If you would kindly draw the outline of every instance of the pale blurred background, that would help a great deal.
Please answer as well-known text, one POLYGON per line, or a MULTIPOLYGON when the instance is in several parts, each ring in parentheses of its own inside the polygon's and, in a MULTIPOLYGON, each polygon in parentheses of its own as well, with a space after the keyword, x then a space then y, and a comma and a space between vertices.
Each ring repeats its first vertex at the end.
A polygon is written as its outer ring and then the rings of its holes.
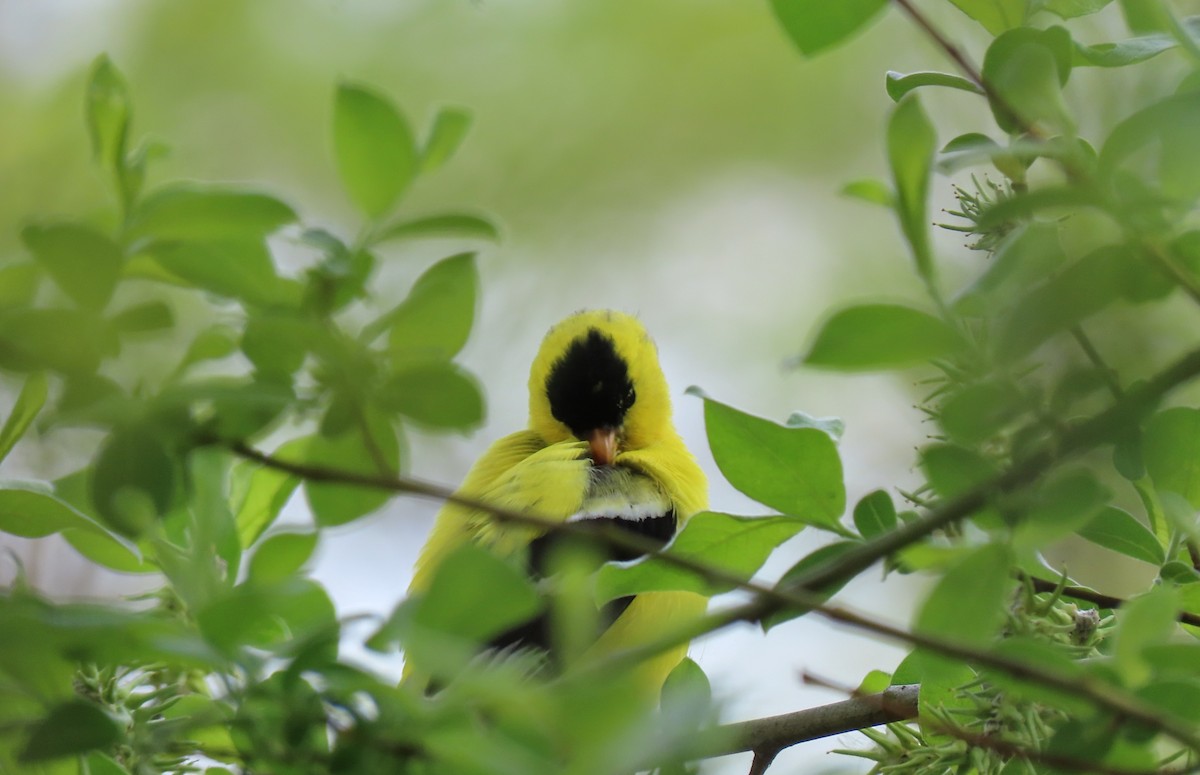
MULTIPOLYGON (((173 150, 154 177, 248 182, 296 205, 306 222, 349 235, 358 227, 332 165, 329 134, 333 86, 341 78, 365 81, 394 98, 422 134, 436 107, 452 103, 472 111, 475 126, 455 160, 415 188, 404 207, 411 216, 447 210, 486 212, 503 226, 504 242, 481 252, 483 291, 478 324, 462 358, 487 387, 488 423, 471 437, 411 437, 410 473, 453 485, 491 441, 525 424, 527 369, 541 336, 552 323, 581 307, 612 307, 639 314, 658 341, 684 436, 710 473, 714 509, 743 514, 766 513, 724 484, 707 451, 700 400, 682 395, 689 384, 745 410, 782 421, 794 410, 846 420, 843 455, 850 504, 876 487, 915 486, 914 448, 925 439, 913 374, 871 378, 783 368, 831 307, 849 300, 922 300, 889 213, 837 195, 843 183, 864 176, 886 177, 881 128, 891 104, 883 90, 885 71, 946 68, 938 54, 894 11, 850 45, 806 62, 791 48, 763 0, 621 0, 561 2, 546 0, 0 0, 0 262, 21 255, 18 226, 31 216, 92 214, 108 207, 80 118, 87 64, 104 51, 126 75, 135 99, 134 134, 161 137, 173 150)), ((745 626, 693 644, 692 654, 709 674, 728 721, 759 717, 842 699, 838 693, 801 685, 801 670, 853 686, 871 669, 893 669, 904 651, 809 617, 764 635, 745 626)), ((325 533, 314 570, 344 614, 388 612, 401 595, 437 505, 399 498, 368 519, 325 533)), ((91 569, 55 539, 14 544, 36 586, 61 597, 116 596, 140 583, 91 569)), ((0 478, 42 478, 82 463, 75 435, 52 433, 22 444, 0 470, 0 478)), ((874 570, 839 595, 840 602, 904 625, 922 580, 892 578, 885 590, 874 570)), ((390 248, 377 287, 382 305, 399 298, 430 261, 462 248, 450 241, 390 248)), ((858 761, 826 755, 830 748, 862 745, 860 736, 848 735, 797 747, 783 754, 771 772, 863 771, 858 761)), ((954 126, 970 96, 930 95, 943 141, 973 125, 954 126)), ((763 572, 772 579, 828 537, 813 531, 782 547, 763 572)), ((971 49, 984 39, 965 19, 938 12, 938 18, 971 49)), ((748 756, 707 763, 706 773, 744 773, 748 756)), ((979 266, 948 233, 937 238, 962 266, 979 266)), ((304 522, 306 505, 299 496, 288 507, 287 520, 304 522)), ((5 410, 18 382, 0 376, 5 410)), ((394 671, 399 660, 373 658, 372 665, 394 671)), ((11 561, 0 559, 0 580, 12 579, 11 561)), ((939 207, 949 204, 948 185, 939 181, 939 207)))

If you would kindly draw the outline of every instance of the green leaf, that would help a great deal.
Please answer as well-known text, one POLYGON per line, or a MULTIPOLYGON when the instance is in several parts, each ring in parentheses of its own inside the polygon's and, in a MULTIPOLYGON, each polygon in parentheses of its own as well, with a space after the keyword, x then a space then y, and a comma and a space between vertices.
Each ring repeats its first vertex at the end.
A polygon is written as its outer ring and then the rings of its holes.
POLYGON ((1125 161, 1132 157, 1137 159, 1144 148, 1159 146, 1157 157, 1158 185, 1167 197, 1191 201, 1200 195, 1200 155, 1192 141, 1200 129, 1200 101, 1195 92, 1184 92, 1148 106, 1118 124, 1109 135, 1100 152, 1099 167, 1101 176, 1116 183, 1117 175, 1125 161))
POLYGON ((1098 12, 1111 3, 1114 0, 1045 0, 1041 7, 1045 10, 1053 13, 1064 19, 1070 19, 1098 12))
POLYGON ((386 98, 365 87, 343 83, 338 86, 334 106, 333 135, 336 163, 341 180, 351 199, 366 215, 376 219, 395 203, 414 177, 418 162, 411 130, 401 114, 386 98))
POLYGON ((960 90, 983 95, 983 90, 973 82, 961 76, 947 73, 932 71, 923 71, 905 74, 894 71, 888 71, 886 75, 886 90, 889 97, 895 102, 900 101, 906 94, 914 89, 925 86, 938 86, 960 90))
POLYGON ((180 372, 193 364, 209 360, 219 360, 233 354, 238 348, 238 330, 218 323, 199 332, 192 341, 187 350, 177 369, 180 372))
POLYGON ((1022 516, 1013 539, 1014 544, 1018 547, 1041 548, 1055 540, 1074 532, 1097 516, 1106 505, 1112 493, 1097 482, 1093 476, 1085 470, 1062 472, 1040 488, 1034 501, 1022 516))
POLYGON ((998 35, 1004 31, 1023 24, 1027 14, 1028 0, 950 0, 953 4, 970 17, 981 24, 991 35, 998 35))
POLYGON ((137 536, 149 527, 153 520, 166 514, 174 502, 177 475, 174 459, 160 439, 146 429, 133 427, 116 430, 106 441, 95 458, 90 479, 90 493, 99 515, 109 527, 124 535, 137 536))
POLYGON ((858 199, 868 203, 881 205, 888 208, 895 208, 895 196, 892 190, 885 182, 874 179, 863 179, 847 183, 841 191, 842 195, 858 199))
POLYGON ((822 0, 770 0, 775 16, 795 46, 806 56, 812 56, 844 41, 869 24, 887 5, 887 0, 839 0, 835 4, 822 0))
POLYGON ((152 256, 162 267, 191 284, 218 295, 236 298, 256 306, 296 308, 299 304, 302 289, 298 283, 278 276, 270 253, 263 242, 248 240, 206 241, 172 243, 154 246, 152 256))
POLYGON ((106 532, 98 524, 68 504, 50 494, 30 489, 11 489, 0 489, 0 529, 9 534, 27 538, 40 538, 65 530, 75 528, 98 533, 106 532))
POLYGON ((458 108, 447 107, 439 110, 421 152, 420 169, 422 173, 433 171, 450 159, 460 146, 470 127, 472 119, 468 111, 458 108))
POLYGON ((1165 559, 1163 548, 1152 532, 1128 512, 1110 506, 1102 510, 1083 527, 1077 531, 1080 536, 1091 542, 1133 558, 1161 567, 1165 559))
POLYGON ((734 488, 768 506, 820 528, 843 532, 838 520, 845 508, 845 492, 842 477, 842 466, 835 444, 826 432, 812 428, 789 428, 739 411, 716 401, 705 398, 705 419, 710 446, 718 468, 734 488))
POLYGON ((860 534, 864 539, 870 539, 879 535, 889 532, 895 528, 897 521, 896 511, 890 495, 885 490, 876 490, 863 497, 854 508, 853 517, 854 523, 860 534))
POLYGON ((407 662, 430 672, 454 674, 474 653, 478 645, 514 626, 535 617, 543 608, 544 603, 531 582, 522 571, 473 543, 466 543, 449 554, 442 562, 425 592, 402 603, 367 643, 372 649, 383 650, 400 638, 404 643, 407 662))
POLYGON ((936 493, 943 498, 950 498, 965 492, 997 475, 998 470, 992 462, 978 453, 964 448, 948 444, 933 444, 920 450, 920 464, 936 493))
POLYGON ((1200 508, 1200 430, 1200 410, 1187 407, 1174 407, 1157 413, 1147 422, 1143 438, 1143 455, 1147 470, 1158 489, 1176 493, 1187 499, 1193 508, 1200 508))
POLYGON ((0 309, 6 309, 27 306, 31 303, 36 292, 42 275, 40 263, 31 262, 15 263, 0 267, 0 309))
POLYGON ((956 643, 982 645, 990 642, 1003 624, 1010 594, 1014 583, 1011 575, 1012 555, 1008 547, 997 544, 987 544, 974 550, 950 567, 934 587, 917 614, 915 628, 919 633, 953 639, 956 643))
MULTIPOLYGON (((672 556, 690 559, 735 575, 745 580, 750 578, 763 564, 775 548, 805 528, 805 521, 792 517, 744 517, 712 512, 702 512, 691 517, 665 552, 672 556)), ((723 593, 736 587, 732 584, 711 579, 660 559, 649 557, 630 564, 606 564, 596 575, 596 600, 599 605, 619 597, 653 591, 691 591, 707 596, 723 593)))
POLYGON ((43 719, 31 729, 25 745, 20 754, 20 760, 25 763, 39 762, 83 753, 111 746, 121 740, 123 731, 116 721, 98 706, 78 698, 54 706, 43 719))
POLYGON ((382 408, 397 412, 416 423, 430 428, 468 431, 481 426, 485 414, 483 398, 479 384, 474 377, 453 363, 442 361, 431 361, 406 367, 386 382, 379 400, 382 408))
MULTIPOLYGON (((807 555, 785 572, 777 584, 777 588, 786 591, 794 586, 797 581, 806 577, 815 570, 835 562, 843 555, 861 546, 859 541, 839 541, 819 548, 807 555)), ((787 608, 770 614, 760 622, 764 633, 779 624, 800 617, 809 612, 811 608, 787 608)), ((849 582, 850 577, 844 577, 818 590, 811 590, 823 601, 830 598, 849 582)))
POLYGON ((373 238, 373 244, 396 239, 411 239, 445 237, 488 240, 494 242, 499 240, 499 232, 495 225, 485 218, 467 214, 445 214, 391 224, 373 238))
POLYGON ((297 215, 289 206, 269 195, 237 190, 218 185, 188 182, 172 184, 155 190, 145 197, 132 215, 128 235, 131 240, 140 238, 163 242, 182 240, 197 240, 216 242, 229 240, 256 241, 297 220, 297 215))
POLYGON ((698 715, 706 713, 712 701, 712 691, 710 681, 700 666, 690 658, 685 657, 668 675, 662 687, 660 706, 664 715, 669 719, 694 718, 698 715))
POLYGON ((1069 33, 1063 27, 1053 27, 1043 30, 1020 26, 1003 33, 993 41, 984 57, 982 76, 992 89, 989 99, 994 117, 1001 128, 1010 135, 1027 131, 1030 126, 1045 123, 1057 130, 1069 133, 1073 130, 1073 123, 1062 97, 1061 89, 1069 77, 1074 49, 1069 33))
POLYGON ((281 581, 299 571, 310 558, 317 546, 318 533, 296 533, 286 532, 273 535, 266 539, 250 559, 248 578, 258 584, 268 584, 281 581))
POLYGON ((4 459, 29 428, 44 404, 48 393, 48 380, 43 372, 34 372, 27 377, 17 398, 0 431, 0 462, 4 459))
POLYGON ((119 350, 120 345, 112 326, 102 319, 84 310, 49 308, 19 309, 7 315, 0 309, 0 367, 18 371, 38 371, 46 369, 68 374, 89 374, 95 372, 103 359, 115 355, 119 350))
MULTIPOLYGON (((239 504, 236 509, 235 521, 240 543, 243 547, 249 547, 272 525, 300 482, 299 478, 288 473, 264 466, 258 466, 249 477, 244 494, 231 500, 239 504)), ((307 452, 312 441, 310 437, 301 437, 284 443, 272 453, 272 457, 287 462, 304 462, 307 452)))
POLYGON ((317 335, 311 322, 302 316, 273 312, 252 315, 247 321, 242 336, 241 349, 259 372, 274 377, 288 377, 301 367, 317 335))
POLYGON ((277 584, 243 584, 201 608, 196 616, 197 622, 206 639, 217 648, 229 652, 243 645, 267 648, 291 641, 295 642, 322 632, 337 633, 336 611, 325 590, 313 580, 290 577, 277 584))
POLYGON ((174 317, 171 307, 160 301, 151 301, 125 308, 112 317, 111 322, 118 332, 124 334, 150 333, 170 328, 174 325, 174 317))
POLYGON ((939 421, 949 438, 956 442, 967 445, 977 444, 993 437, 1024 411, 1025 403, 1019 391, 1007 380, 977 382, 953 393, 940 406, 939 421))
POLYGON ((1176 620, 1181 607, 1178 590, 1165 586, 1160 586, 1137 597, 1122 606, 1119 612, 1113 652, 1117 669, 1128 684, 1134 686, 1146 683, 1153 674, 1152 664, 1146 660, 1144 653, 1148 647, 1166 644, 1177 628, 1176 620))
POLYGON ((896 194, 896 212, 905 237, 911 248, 919 275, 928 281, 932 279, 935 273, 929 241, 927 205, 930 169, 937 141, 935 132, 915 95, 909 95, 901 100, 892 113, 887 128, 887 152, 896 194))
POLYGON ((123 264, 123 256, 120 247, 106 236, 86 225, 73 223, 32 224, 25 227, 21 232, 22 241, 59 287, 80 306, 94 310, 105 308, 112 295, 123 264))
POLYGON ((1066 261, 1066 256, 1060 242, 1058 225, 1049 223, 1033 222, 1016 228, 1001 244, 995 253, 987 270, 955 300, 954 307, 959 314, 981 317, 995 316, 1010 306, 1030 287, 1057 272, 1066 261))
POLYGON ((849 371, 903 368, 946 355, 961 347, 963 341, 950 326, 929 314, 906 306, 887 304, 863 304, 842 309, 824 322, 803 361, 807 365, 849 371))
MULTIPOLYGON (((372 432, 369 440, 365 438, 361 428, 355 427, 337 437, 329 438, 319 435, 311 438, 305 454, 307 463, 340 471, 373 476, 394 476, 399 468, 399 444, 391 423, 375 417, 363 424, 372 432)), ((317 524, 323 527, 341 525, 359 518, 378 509, 393 495, 389 490, 358 485, 326 483, 308 480, 304 482, 304 490, 317 524)))
POLYGON ((1031 291, 1012 308, 1000 325, 995 346, 997 354, 1002 360, 1011 361, 1028 354, 1048 339, 1104 309, 1117 300, 1127 288, 1133 262, 1127 250, 1120 246, 1110 246, 1090 253, 1031 291))
POLYGON ((120 171, 123 165, 132 109, 131 101, 124 79, 106 55, 102 54, 94 60, 85 94, 85 116, 94 158, 108 171, 120 171))
POLYGON ((1074 66, 1122 67, 1148 60, 1167 50, 1175 48, 1179 42, 1167 34, 1153 34, 1116 42, 1088 45, 1076 44, 1074 66))
POLYGON ((479 280, 473 253, 463 253, 439 261, 423 273, 414 284, 407 298, 371 328, 389 331, 389 346, 392 354, 416 357, 449 359, 458 353, 466 343, 474 321, 479 280))

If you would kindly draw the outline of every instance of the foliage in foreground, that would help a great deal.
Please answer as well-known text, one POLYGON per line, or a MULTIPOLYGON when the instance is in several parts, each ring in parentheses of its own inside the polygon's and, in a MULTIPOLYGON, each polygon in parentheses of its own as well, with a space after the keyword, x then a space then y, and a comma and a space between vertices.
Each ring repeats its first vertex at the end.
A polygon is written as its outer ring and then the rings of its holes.
MULTIPOLYGON (((629 660, 571 664, 556 681, 531 681, 523 660, 473 660, 472 649, 544 603, 511 566, 470 548, 453 557, 425 596, 403 602, 366 642, 384 652, 401 645, 425 670, 454 679, 429 699, 338 659, 343 629, 324 590, 304 572, 325 528, 355 520, 418 485, 405 479, 405 427, 462 432, 481 421, 484 403, 475 380, 453 361, 471 330, 478 284, 470 252, 430 265, 397 307, 379 310, 369 288, 390 241, 437 236, 490 241, 497 232, 485 219, 457 213, 418 218, 396 215, 408 187, 450 158, 470 123, 462 111, 442 110, 420 141, 390 101, 359 85, 338 86, 333 107, 334 158, 348 196, 365 218, 353 240, 310 225, 280 198, 225 186, 177 182, 142 190, 159 146, 133 143, 129 92, 116 69, 101 57, 88 84, 86 117, 96 161, 112 184, 115 211, 107 223, 37 221, 23 231, 28 257, 0 267, 0 368, 23 385, 0 434, 0 458, 36 423, 43 435, 98 429, 86 466, 51 482, 6 483, 0 491, 0 530, 30 538, 59 533, 88 560, 127 573, 160 573, 165 585, 135 608, 49 603, 18 581, 0 599, 0 769, 109 775, 199 769, 269 772, 610 773, 658 764, 672 770, 712 734, 704 674, 687 661, 669 683, 663 712, 650 721, 624 701, 629 660), (274 529, 281 507, 302 486, 314 520, 307 530, 274 529), (155 341, 180 354, 168 369, 150 368, 135 352, 155 341), (303 273, 281 273, 283 253, 303 255, 303 273)), ((708 630, 746 619, 771 629, 801 615, 829 615, 872 634, 909 641, 915 650, 892 675, 864 671, 867 692, 898 682, 921 684, 918 726, 895 725, 867 754, 882 772, 1183 771, 1200 761, 1200 648, 1190 638, 1200 620, 1200 410, 1167 397, 1200 375, 1200 345, 1184 331, 1158 342, 1151 329, 1181 298, 1200 304, 1200 238, 1195 216, 1200 187, 1200 27, 1161 2, 1090 0, 953 0, 992 37, 977 70, 963 57, 954 72, 888 73, 885 86, 896 104, 885 132, 891 180, 852 182, 846 192, 892 211, 928 297, 921 303, 859 303, 832 311, 800 363, 845 371, 921 368, 933 435, 917 456, 927 483, 914 493, 878 490, 848 506, 837 445, 841 424, 798 413, 780 425, 703 396, 709 443, 723 475, 778 516, 697 515, 664 555, 601 570, 587 594, 598 602, 651 589, 751 590, 750 603, 715 609, 708 630), (908 631, 821 603, 874 564, 936 579, 908 631), (1144 593, 1125 601, 1079 586, 1043 561, 1043 550, 1073 534, 1156 570, 1144 593), (1127 98, 1120 120, 1086 137, 1077 130, 1103 119, 1073 109, 1072 72, 1134 68, 1159 55, 1177 58, 1155 98, 1127 98), (947 257, 933 247, 927 201, 935 172, 955 178, 961 208, 946 226, 968 233, 978 269, 968 281, 946 279, 947 257), (955 89, 978 102, 979 130, 942 142, 919 99, 930 89, 955 89), (775 548, 802 530, 826 530, 832 540, 766 587, 748 581, 775 548), (1128 39, 1084 42, 1079 17, 1123 18, 1128 39)), ((886 0, 846 0, 834 16, 817 0, 773 0, 782 28, 806 56, 841 42, 884 12, 886 0)), ((962 54, 907 2, 895 3, 952 58, 962 54)), ((761 772, 777 751, 746 741, 761 772)))

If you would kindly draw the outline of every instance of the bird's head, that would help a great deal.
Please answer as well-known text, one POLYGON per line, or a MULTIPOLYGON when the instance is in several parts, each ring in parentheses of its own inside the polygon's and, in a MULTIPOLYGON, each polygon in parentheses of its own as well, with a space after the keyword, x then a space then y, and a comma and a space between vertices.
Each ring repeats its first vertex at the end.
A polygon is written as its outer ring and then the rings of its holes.
POLYGON ((600 465, 610 464, 618 451, 640 449, 673 433, 669 395, 654 344, 637 318, 616 311, 596 310, 576 313, 550 329, 532 366, 530 381, 530 426, 548 443, 579 439, 590 443, 593 459, 600 465))

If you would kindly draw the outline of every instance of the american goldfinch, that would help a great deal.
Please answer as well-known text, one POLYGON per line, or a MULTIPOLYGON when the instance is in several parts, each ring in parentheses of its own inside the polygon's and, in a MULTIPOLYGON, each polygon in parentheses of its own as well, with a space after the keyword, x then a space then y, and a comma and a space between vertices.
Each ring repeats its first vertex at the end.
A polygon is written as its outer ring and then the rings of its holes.
MULTIPOLYGON (((673 426, 669 393, 654 344, 637 318, 622 313, 599 310, 576 313, 549 330, 533 363, 529 381, 529 427, 500 439, 473 465, 458 493, 507 510, 521 511, 549 519, 597 524, 610 523, 665 545, 689 517, 707 506, 707 479, 673 426)), ((438 514, 434 528, 417 561, 409 594, 424 591, 444 557, 467 540, 476 542, 503 557, 522 557, 529 575, 538 581, 548 574, 547 557, 559 536, 498 523, 483 512, 448 503, 438 514)), ((705 611, 706 598, 688 592, 652 592, 610 602, 595 616, 603 629, 584 655, 603 654, 651 641, 705 611)), ((489 646, 498 649, 529 647, 553 651, 553 637, 545 615, 498 636, 489 646)), ((636 683, 656 698, 667 675, 683 658, 688 647, 681 646, 641 664, 636 683)), ((604 559, 633 560, 632 553, 609 550, 604 559)))

